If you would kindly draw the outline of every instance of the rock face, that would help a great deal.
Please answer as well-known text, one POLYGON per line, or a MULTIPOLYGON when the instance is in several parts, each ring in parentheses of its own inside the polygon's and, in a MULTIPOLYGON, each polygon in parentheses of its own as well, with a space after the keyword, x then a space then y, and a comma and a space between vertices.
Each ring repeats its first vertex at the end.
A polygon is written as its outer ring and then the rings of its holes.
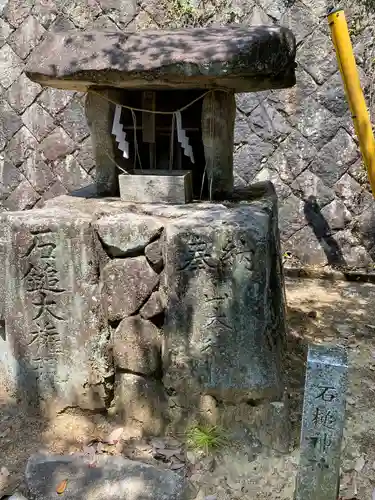
POLYGON ((283 88, 295 85, 294 64, 296 45, 294 35, 286 28, 259 26, 252 27, 226 26, 227 27, 185 29, 162 31, 142 31, 142 33, 81 32, 51 33, 32 55, 28 62, 26 74, 33 81, 60 88, 80 90, 87 90, 90 85, 100 85, 127 88, 161 88, 205 88, 217 86, 240 92, 245 92, 270 88, 283 88))
POLYGON ((158 381, 135 374, 118 372, 116 375, 115 386, 115 394, 113 402, 113 408, 114 412, 123 423, 132 426, 141 427, 142 435, 149 435, 153 436, 162 434, 165 430, 166 423, 167 400, 163 385, 158 381))
POLYGON ((232 211, 224 208, 216 213, 214 220, 211 214, 182 218, 166 226, 165 234, 166 242, 166 281, 168 292, 168 299, 164 329, 166 333, 172 358, 168 381, 175 387, 174 377, 183 384, 194 379, 203 390, 221 399, 236 401, 279 397, 283 388, 280 364, 284 334, 283 287, 277 248, 278 234, 276 219, 276 207, 271 198, 264 198, 253 204, 242 204, 232 211), (181 374, 185 369, 186 373, 181 381, 181 374))
POLYGON ((7 226, 7 256, 5 269, 6 283, 5 314, 5 326, 8 348, 17 364, 17 388, 24 398, 38 404, 42 401, 55 396, 63 405, 78 405, 90 409, 105 408, 109 388, 105 381, 112 372, 106 350, 109 332, 104 323, 99 304, 99 283, 97 271, 97 259, 90 217, 76 211, 42 209, 29 212, 9 213, 5 218, 7 226))
POLYGON ((57 498, 56 487, 63 479, 68 479, 67 487, 63 494, 64 500, 92 500, 96 499, 117 500, 166 500, 188 500, 187 489, 184 478, 169 470, 162 470, 147 464, 113 456, 98 456, 96 467, 90 467, 84 459, 70 456, 48 455, 33 455, 28 461, 26 469, 26 481, 31 493, 39 500, 51 500, 57 498))
POLYGON ((162 297, 159 291, 154 291, 144 306, 140 309, 140 314, 143 318, 148 319, 152 318, 160 314, 164 311, 164 305, 162 297))
POLYGON ((101 293, 107 316, 110 321, 122 319, 121 318, 135 313, 143 304, 158 284, 159 277, 152 269, 147 262, 145 257, 141 256, 123 260, 119 259, 115 259, 104 267, 101 280, 102 284, 101 293))
POLYGON ((145 255, 148 261, 153 268, 157 272, 161 272, 163 268, 163 263, 162 248, 160 240, 156 240, 145 247, 145 255))
POLYGON ((122 320, 115 332, 113 339, 113 349, 114 363, 118 368, 140 374, 151 375, 161 371, 161 340, 160 333, 155 325, 139 316, 132 316, 122 320))
POLYGON ((163 229, 162 224, 154 218, 150 216, 134 214, 129 212, 125 214, 120 214, 102 218, 96 223, 95 227, 102 241, 111 257, 124 257, 134 255, 143 251, 147 245, 160 236, 163 229))

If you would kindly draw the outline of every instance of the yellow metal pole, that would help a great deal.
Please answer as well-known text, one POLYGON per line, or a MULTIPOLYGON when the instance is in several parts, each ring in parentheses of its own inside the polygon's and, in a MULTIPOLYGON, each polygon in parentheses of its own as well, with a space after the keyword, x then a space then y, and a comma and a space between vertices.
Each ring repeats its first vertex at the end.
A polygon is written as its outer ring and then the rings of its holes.
POLYGON ((328 21, 330 28, 333 42, 335 47, 339 68, 341 73, 346 94, 364 162, 366 166, 369 180, 374 198, 375 196, 375 142, 370 119, 363 93, 357 69, 347 23, 345 16, 344 11, 340 9, 336 9, 328 12, 328 21))

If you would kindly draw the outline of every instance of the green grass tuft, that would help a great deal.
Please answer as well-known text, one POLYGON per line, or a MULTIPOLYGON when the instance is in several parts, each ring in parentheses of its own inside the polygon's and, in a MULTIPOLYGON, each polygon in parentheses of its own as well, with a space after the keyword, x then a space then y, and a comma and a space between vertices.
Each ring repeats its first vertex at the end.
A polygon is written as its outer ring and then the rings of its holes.
POLYGON ((191 428, 187 431, 187 444, 189 448, 195 451, 203 451, 207 455, 220 449, 224 447, 228 444, 228 437, 225 431, 221 428, 217 426, 209 426, 199 425, 191 428))

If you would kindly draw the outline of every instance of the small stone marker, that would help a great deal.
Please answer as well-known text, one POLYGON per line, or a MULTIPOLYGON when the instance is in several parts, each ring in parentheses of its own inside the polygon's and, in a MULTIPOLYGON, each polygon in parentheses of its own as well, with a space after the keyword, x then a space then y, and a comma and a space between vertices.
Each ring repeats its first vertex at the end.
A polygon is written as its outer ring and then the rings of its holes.
POLYGON ((146 171, 135 170, 133 175, 119 175, 120 197, 124 202, 143 203, 167 203, 184 204, 192 201, 192 176, 191 171, 170 170, 166 171, 162 170, 146 171))
POLYGON ((300 465, 296 485, 295 500, 337 500, 338 496, 340 467, 341 444, 345 419, 345 395, 347 387, 347 373, 348 369, 346 349, 336 346, 317 345, 309 347, 307 365, 303 411, 300 449, 300 465))

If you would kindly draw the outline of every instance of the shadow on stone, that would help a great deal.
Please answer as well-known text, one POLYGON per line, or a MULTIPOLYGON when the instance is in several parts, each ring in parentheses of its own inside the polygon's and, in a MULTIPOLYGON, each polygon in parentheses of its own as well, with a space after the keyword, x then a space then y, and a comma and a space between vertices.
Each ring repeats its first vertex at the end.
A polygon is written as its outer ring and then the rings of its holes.
POLYGON ((331 228, 321 212, 320 207, 315 196, 309 196, 307 200, 304 203, 304 212, 307 223, 313 230, 318 241, 325 253, 328 261, 328 264, 334 267, 346 267, 346 262, 338 244, 332 234, 331 228))

